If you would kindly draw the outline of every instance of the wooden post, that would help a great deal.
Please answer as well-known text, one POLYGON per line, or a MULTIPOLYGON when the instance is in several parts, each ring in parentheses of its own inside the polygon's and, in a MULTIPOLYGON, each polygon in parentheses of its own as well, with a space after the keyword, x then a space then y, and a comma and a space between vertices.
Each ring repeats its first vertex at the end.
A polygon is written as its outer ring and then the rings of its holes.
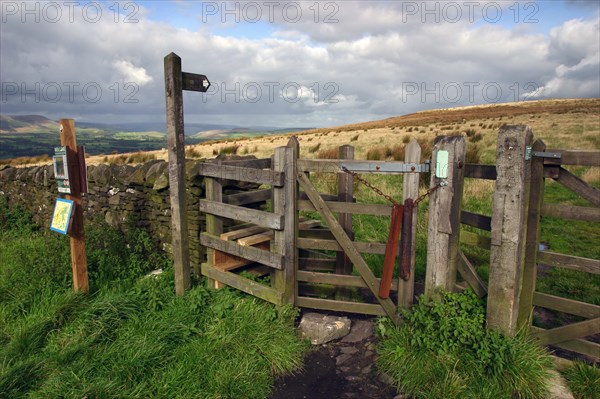
POLYGON ((183 102, 183 91, 181 58, 174 53, 169 53, 164 60, 167 132, 170 196, 172 228, 172 240, 174 264, 176 295, 182 295, 190 286, 190 271, 188 234, 186 214, 185 187, 185 148, 183 102))
MULTIPOLYGON (((528 328, 531 322, 531 318, 533 306, 533 297, 536 285, 537 269, 537 258, 539 243, 541 225, 540 218, 544 195, 544 158, 537 157, 532 159, 531 164, 531 178, 530 185, 529 206, 527 218, 527 226, 525 246, 525 257, 523 269, 523 276, 517 322, 517 331, 523 328, 528 328)), ((531 148, 533 152, 545 152, 546 146, 542 140, 536 140, 531 148)))
POLYGON ((519 298, 523 268, 525 241, 529 200, 529 182, 531 161, 525 160, 527 147, 531 145, 533 135, 530 128, 524 125, 501 126, 498 136, 496 164, 497 172, 496 189, 494 195, 491 228, 491 250, 487 307, 487 318, 488 328, 497 329, 507 335, 514 335, 516 331, 519 305, 519 298))
POLYGON ((296 242, 298 231, 298 215, 296 202, 298 193, 298 184, 296 179, 297 165, 297 160, 299 152, 299 143, 296 137, 292 137, 286 147, 280 147, 276 149, 273 160, 273 170, 285 173, 284 187, 273 187, 273 213, 284 215, 284 223, 283 230, 275 231, 272 250, 283 255, 283 269, 274 271, 272 286, 283 294, 283 303, 294 305, 297 289, 296 273, 298 258, 298 253, 296 242))
MULTIPOLYGON (((414 290, 415 258, 416 248, 417 217, 418 211, 418 207, 414 207, 412 217, 412 238, 410 268, 410 276, 408 281, 405 281, 401 278, 398 279, 398 308, 402 307, 407 309, 413 304, 414 290)), ((409 198, 416 200, 419 195, 419 173, 406 173, 403 178, 403 200, 409 198)), ((405 149, 405 163, 419 163, 421 156, 421 148, 416 140, 413 137, 405 149)))
MULTIPOLYGON (((221 180, 215 178, 205 177, 205 194, 207 200, 218 202, 222 202, 223 196, 221 180)), ((206 216, 206 232, 214 236, 219 237, 223 232, 223 222, 221 217, 207 213, 206 216)), ((220 282, 210 278, 209 277, 207 283, 209 287, 217 289, 223 287, 220 282)), ((214 266, 212 260, 215 259, 214 249, 207 247, 207 256, 208 262, 214 266)), ((217 159, 217 165, 221 166, 221 161, 217 159)))
POLYGON ((464 174, 465 145, 464 138, 460 136, 439 136, 434 140, 431 170, 431 186, 442 184, 431 196, 429 204, 427 265, 425 287, 425 294, 429 296, 433 295, 438 287, 442 288, 448 291, 453 291, 455 286, 459 248, 461 203, 463 190, 464 174), (448 162, 447 179, 440 179, 436 177, 436 171, 438 151, 448 151, 448 162))
POLYGON ((66 195, 67 199, 74 201, 75 207, 74 214, 70 232, 70 245, 72 266, 73 282, 73 289, 86 293, 89 291, 85 242, 85 235, 83 209, 83 203, 81 194, 80 179, 80 172, 78 152, 76 141, 75 128, 73 119, 60 119, 60 136, 61 146, 67 147, 67 160, 71 195, 66 195))
MULTIPOLYGON (((344 172, 340 172, 337 174, 338 186, 338 202, 353 202, 354 180, 353 176, 344 172)), ((353 266, 352 263, 346 254, 342 251, 338 251, 336 254, 336 274, 351 275, 353 266)), ((338 221, 350 239, 353 240, 354 238, 352 223, 352 213, 338 213, 338 221)), ((339 146, 339 159, 354 159, 354 147, 347 145, 339 146)))

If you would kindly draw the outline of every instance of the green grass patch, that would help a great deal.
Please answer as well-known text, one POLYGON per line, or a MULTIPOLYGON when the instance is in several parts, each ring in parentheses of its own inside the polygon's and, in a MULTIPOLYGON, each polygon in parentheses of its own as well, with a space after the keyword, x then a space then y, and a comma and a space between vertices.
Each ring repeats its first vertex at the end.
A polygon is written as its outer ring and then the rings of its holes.
POLYGON ((567 381, 568 386, 576 399, 600 399, 600 368, 596 365, 589 365, 579 362, 574 362, 573 365, 562 372, 563 375, 567 381))
POLYGON ((485 315, 483 303, 469 289, 463 293, 440 293, 439 301, 422 297, 411 311, 405 314, 405 324, 397 329, 386 320, 380 319, 378 330, 382 340, 378 348, 378 366, 381 371, 391 376, 398 390, 407 395, 421 399, 447 398, 451 397, 509 399, 516 397, 523 398, 544 398, 547 392, 547 384, 552 362, 546 351, 524 335, 510 338, 485 328, 485 315))

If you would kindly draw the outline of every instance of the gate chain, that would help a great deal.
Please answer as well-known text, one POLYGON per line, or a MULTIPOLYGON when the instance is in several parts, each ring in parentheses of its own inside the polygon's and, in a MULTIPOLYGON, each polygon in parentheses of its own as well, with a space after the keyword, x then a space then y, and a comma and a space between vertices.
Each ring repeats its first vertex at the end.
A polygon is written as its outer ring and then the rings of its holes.
MULTIPOLYGON (((384 193, 378 188, 374 186, 366 180, 360 177, 358 173, 351 171, 344 166, 342 166, 342 170, 346 173, 351 175, 354 177, 377 194, 386 199, 394 205, 401 205, 389 195, 384 193)), ((415 206, 424 199, 429 196, 442 185, 438 184, 428 189, 424 194, 419 197, 413 202, 413 206, 415 206)))

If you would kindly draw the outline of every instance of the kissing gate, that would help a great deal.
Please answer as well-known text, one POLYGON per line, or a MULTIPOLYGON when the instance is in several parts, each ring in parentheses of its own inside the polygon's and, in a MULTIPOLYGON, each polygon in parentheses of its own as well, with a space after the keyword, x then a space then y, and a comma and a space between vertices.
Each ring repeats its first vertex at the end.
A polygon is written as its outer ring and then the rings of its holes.
MULTIPOLYGON (((299 141, 293 136, 286 147, 276 148, 273 158, 230 161, 216 160, 199 165, 199 174, 205 176, 206 198, 200 201, 200 210, 206 213, 206 232, 202 233, 200 242, 208 249, 207 263, 201 265, 202 274, 208 277, 214 287, 226 284, 278 305, 293 304, 302 307, 389 316, 394 322, 399 322, 397 306, 410 306, 413 295, 415 239, 416 231, 416 207, 412 206, 417 200, 419 173, 429 171, 429 163, 419 164, 421 149, 414 139, 407 147, 406 162, 362 161, 353 160, 354 149, 350 145, 339 148, 339 160, 321 159, 299 159, 299 141), (380 174, 404 174, 404 206, 396 203, 392 205, 355 203, 353 196, 354 177, 369 185, 356 172, 380 174), (388 243, 353 241, 352 214, 391 216, 392 220, 388 243), (362 301, 370 298, 373 303, 350 301, 348 288, 336 291, 335 299, 324 299, 314 292, 316 284, 364 289, 362 301), (338 195, 318 193, 309 176, 314 173, 319 180, 332 173, 337 176, 338 195), (382 278, 376 278, 360 253, 385 254, 382 278), (261 187, 252 191, 223 196, 223 186, 227 181, 249 182, 261 187), (241 269, 257 275, 271 274, 270 286, 238 274, 241 269), (298 215, 300 211, 316 211, 324 221, 324 227, 319 220, 305 220, 298 215), (401 255, 401 280, 391 281, 396 255, 401 255), (271 199, 271 211, 257 209, 256 205, 271 199), (393 302, 389 294, 390 289, 397 291, 398 305, 393 302), (338 251, 334 259, 316 251, 338 251), (225 230, 223 220, 236 221, 225 230), (403 241, 398 249, 398 240, 401 229, 403 241), (357 270, 358 276, 352 275, 352 265, 357 270)), ((425 195, 434 192, 436 188, 452 189, 448 171, 448 150, 437 149, 433 164, 438 167, 432 177, 432 188, 425 195)), ((457 138, 446 138, 438 141, 437 146, 455 143, 457 138)))

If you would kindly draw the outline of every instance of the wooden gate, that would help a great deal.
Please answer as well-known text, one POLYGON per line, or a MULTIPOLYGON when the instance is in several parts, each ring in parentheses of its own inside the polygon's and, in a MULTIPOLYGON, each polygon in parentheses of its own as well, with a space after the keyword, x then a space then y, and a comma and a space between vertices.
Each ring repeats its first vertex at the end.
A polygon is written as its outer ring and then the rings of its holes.
POLYGON ((428 170, 429 164, 420 164, 420 147, 414 139, 406 148, 406 162, 353 161, 353 149, 349 146, 340 147, 340 160, 298 159, 299 145, 296 138, 292 138, 287 146, 276 149, 273 159, 233 161, 224 164, 217 161, 201 164, 199 173, 206 178, 206 199, 200 201, 200 209, 207 214, 207 230, 201 236, 201 242, 208 250, 208 260, 200 269, 214 287, 226 284, 278 305, 293 304, 301 307, 388 316, 399 323, 398 306, 407 307, 411 304, 414 292, 414 260, 417 210, 413 212, 413 235, 410 260, 410 280, 393 281, 399 304, 377 295, 380 283, 360 253, 384 254, 385 242, 354 242, 352 230, 352 214, 391 216, 392 206, 385 204, 356 203, 353 194, 353 177, 341 172, 343 167, 363 173, 405 174, 403 198, 417 198, 419 182, 418 173, 428 170), (375 303, 350 301, 343 292, 334 299, 324 299, 300 293, 298 284, 323 284, 336 287, 367 288, 375 299, 375 303), (310 173, 338 175, 338 195, 319 193, 311 181, 310 173), (223 196, 223 188, 228 179, 264 185, 253 191, 223 196), (336 259, 310 258, 307 253, 314 250, 337 251, 336 259), (240 270, 260 275, 271 274, 270 285, 248 279, 240 270), (326 225, 317 220, 302 220, 299 211, 317 211, 326 225), (271 210, 257 209, 248 206, 271 200, 271 210), (352 264, 359 275, 352 276, 352 264), (237 221, 225 227, 224 221, 237 221))

